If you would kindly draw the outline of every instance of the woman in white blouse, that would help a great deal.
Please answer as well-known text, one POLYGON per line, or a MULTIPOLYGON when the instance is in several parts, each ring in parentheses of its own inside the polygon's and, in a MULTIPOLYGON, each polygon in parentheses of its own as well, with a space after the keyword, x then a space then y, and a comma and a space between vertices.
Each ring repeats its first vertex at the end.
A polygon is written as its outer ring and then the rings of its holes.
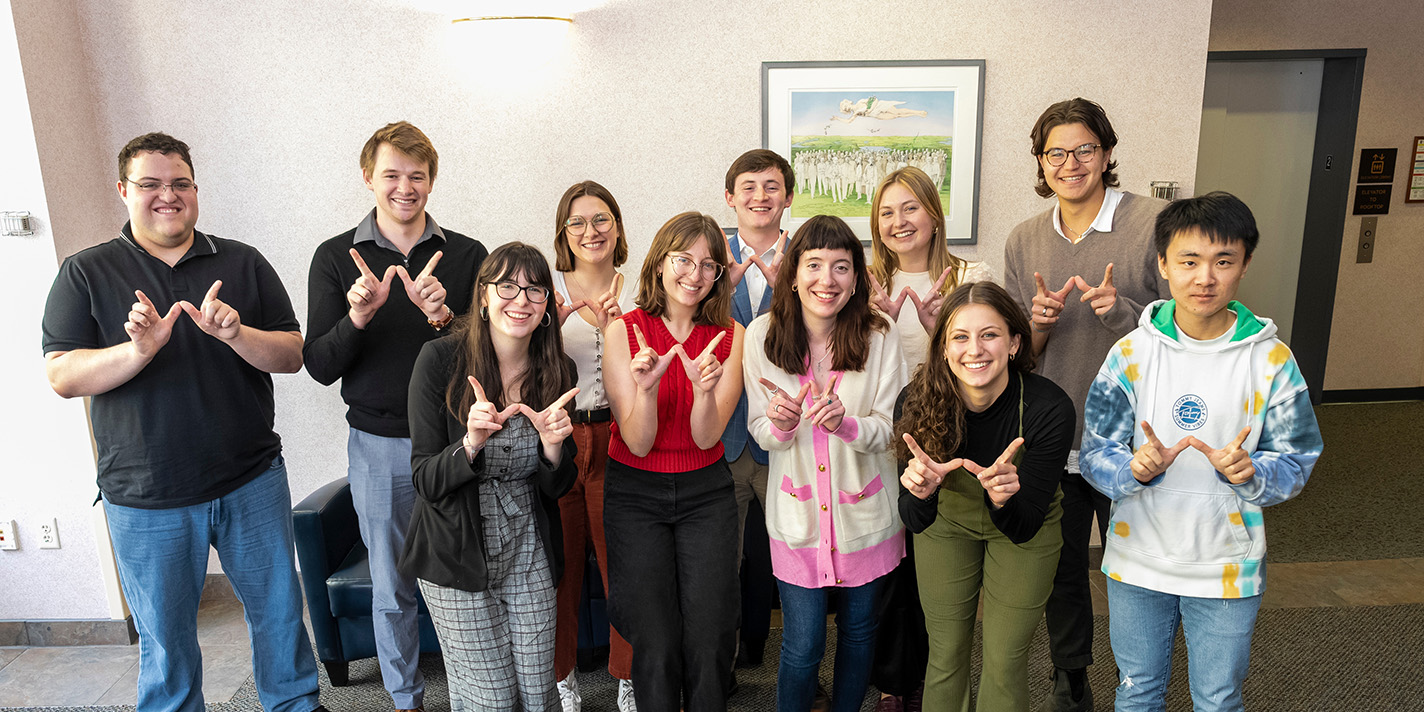
MULTIPOLYGON (((558 588, 558 608, 555 667, 564 712, 576 712, 582 708, 576 674, 579 602, 585 571, 584 550, 591 541, 603 580, 607 581, 607 555, 603 526, 603 494, 611 418, 603 378, 604 328, 632 306, 631 294, 625 294, 623 275, 617 271, 629 255, 620 208, 609 190, 592 180, 571 185, 560 200, 556 218, 554 287, 565 350, 577 365, 579 393, 576 399, 571 439, 576 442, 578 477, 571 491, 559 499, 566 563, 558 588)), ((619 680, 618 707, 620 712, 634 711, 630 645, 610 626, 609 674, 619 680)))

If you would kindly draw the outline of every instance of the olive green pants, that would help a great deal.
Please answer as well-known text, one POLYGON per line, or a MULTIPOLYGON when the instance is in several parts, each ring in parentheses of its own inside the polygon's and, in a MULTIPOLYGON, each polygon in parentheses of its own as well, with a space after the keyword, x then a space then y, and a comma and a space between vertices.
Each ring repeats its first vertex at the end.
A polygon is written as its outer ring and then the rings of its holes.
POLYGON ((1040 620, 1052 587, 1061 546, 1061 491, 1055 494, 1046 518, 1035 537, 1021 545, 1014 544, 994 526, 980 484, 963 469, 949 475, 940 493, 937 519, 925 532, 915 535, 916 571, 929 640, 929 659, 926 671, 923 710, 970 711, 971 652, 974 627, 981 589, 983 593, 983 664, 976 709, 985 712, 1029 711, 1027 655, 1033 631, 1040 620))

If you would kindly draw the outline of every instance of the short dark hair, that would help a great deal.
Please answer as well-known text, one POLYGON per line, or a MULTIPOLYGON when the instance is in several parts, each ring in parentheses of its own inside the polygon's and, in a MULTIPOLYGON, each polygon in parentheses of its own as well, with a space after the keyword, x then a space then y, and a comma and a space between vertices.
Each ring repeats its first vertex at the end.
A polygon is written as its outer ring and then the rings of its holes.
POLYGON ((771 168, 776 168, 782 173, 784 186, 788 192, 794 191, 795 179, 794 172, 789 162, 778 154, 767 149, 754 149, 744 153, 734 161, 726 174, 725 181, 725 190, 729 193, 733 193, 736 177, 745 173, 758 173, 771 168))
POLYGON ((427 163, 430 184, 434 182, 438 171, 438 155, 429 138, 418 128, 406 121, 399 121, 388 124, 375 132, 364 145, 360 157, 360 163, 364 177, 374 177, 375 161, 380 145, 389 144, 394 149, 416 160, 427 163))
POLYGON ((133 159, 137 154, 145 152, 156 152, 166 155, 176 153, 188 166, 195 179, 196 177, 191 158, 187 144, 169 135, 159 132, 152 132, 135 138, 128 142, 121 150, 118 155, 119 181, 127 180, 128 170, 133 159))
POLYGON ((1207 236, 1211 243, 1228 243, 1240 241, 1243 245, 1246 259, 1251 257, 1259 240, 1259 232, 1253 215, 1248 207, 1238 197, 1223 191, 1215 191, 1202 196, 1174 200, 1157 215, 1154 231, 1154 244, 1159 257, 1164 257, 1173 237, 1185 231, 1196 230, 1207 236))
MULTIPOLYGON (((1055 128, 1062 125, 1081 123, 1096 136, 1104 155, 1118 144, 1118 138, 1103 108, 1095 102, 1080 97, 1052 104, 1040 115, 1031 132, 1032 151, 1037 167, 1037 183, 1034 190, 1043 198, 1054 196, 1054 192, 1046 182, 1041 161, 1037 160, 1044 151, 1048 135, 1055 128)), ((1118 164, 1114 161, 1106 164, 1103 170, 1103 181, 1106 186, 1116 187, 1120 184, 1115 170, 1118 164)))
POLYGON ((569 242, 565 225, 571 214, 572 203, 579 197, 591 197, 599 199, 608 205, 615 222, 616 238, 613 260, 614 267, 622 266, 628 258, 628 249, 621 212, 618 204, 609 190, 595 181, 587 180, 573 184, 565 193, 561 199, 556 213, 556 233, 554 243, 556 258, 555 268, 563 273, 574 270, 574 258, 569 242))

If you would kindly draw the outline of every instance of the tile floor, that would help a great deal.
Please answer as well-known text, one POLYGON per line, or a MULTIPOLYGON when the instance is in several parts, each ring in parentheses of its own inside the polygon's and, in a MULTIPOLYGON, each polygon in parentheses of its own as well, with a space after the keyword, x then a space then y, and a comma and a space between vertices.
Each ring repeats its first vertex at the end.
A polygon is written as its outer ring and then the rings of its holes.
MULTIPOLYGON (((138 646, 91 646, 87 647, 0 647, 0 707, 134 705, 138 662, 138 646), (53 683, 57 678, 68 681, 63 687, 53 683)), ((1424 558, 1385 560, 1280 564, 1271 564, 1263 607, 1336 607, 1424 603, 1424 558)), ((204 694, 207 702, 227 702, 251 673, 250 650, 241 606, 232 599, 218 598, 203 602, 199 616, 200 644, 204 653, 204 694)), ((1105 579, 1100 572, 1091 573, 1095 610, 1100 614, 1107 614, 1105 579)))

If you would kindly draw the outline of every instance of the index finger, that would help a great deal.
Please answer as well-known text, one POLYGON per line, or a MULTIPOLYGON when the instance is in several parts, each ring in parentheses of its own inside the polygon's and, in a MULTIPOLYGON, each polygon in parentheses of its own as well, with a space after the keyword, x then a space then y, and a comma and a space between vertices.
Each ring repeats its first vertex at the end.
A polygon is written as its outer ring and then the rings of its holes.
POLYGON ((647 348, 647 344, 639 326, 635 322, 632 325, 637 345, 638 344, 640 351, 647 348))
POLYGON ((832 378, 825 393, 827 395, 835 394, 839 383, 843 374, 837 373, 832 378))
POLYGON ((1012 441, 996 461, 996 464, 1009 464, 1019 448, 1023 445, 1025 441, 1021 436, 1012 441))
POLYGON ((216 280, 205 295, 204 300, 205 303, 217 299, 217 295, 222 284, 222 280, 216 280))
POLYGON ((417 279, 428 277, 433 273, 433 270, 443 256, 443 251, 438 251, 433 254, 423 270, 418 275, 417 279))
POLYGON ((623 273, 615 273, 611 291, 614 296, 620 296, 622 292, 624 281, 623 273))
POLYGON ((925 452, 920 447, 914 438, 909 432, 903 433, 903 438, 909 449, 915 458, 925 464, 930 464, 933 462, 925 452))
POLYGON ((568 401, 578 394, 580 390, 577 386, 566 392, 550 405, 545 411, 552 412, 564 408, 568 401))
POLYGON ((485 392, 474 376, 467 376, 468 381, 473 388, 477 402, 488 402, 485 392))
POLYGON ((136 298, 143 304, 157 312, 156 308, 150 299, 140 290, 135 290, 136 298))
POLYGON ((888 301, 888 295, 883 287, 880 283, 877 278, 871 275, 870 280, 872 288, 877 294, 878 296, 885 297, 888 301))
POLYGON ((1145 434, 1148 438, 1150 443, 1159 448, 1161 448, 1161 443, 1155 434, 1155 433, 1147 421, 1144 420, 1140 423, 1145 434))
POLYGON ((1046 296, 1048 292, 1046 285, 1040 273, 1035 272, 1034 277, 1036 285, 1037 296, 1046 296))
POLYGON ((945 281, 953 269, 953 267, 946 267, 940 276, 934 283, 931 290, 931 294, 938 294, 942 288, 945 281))
POLYGON ((1250 426, 1246 426, 1237 436, 1226 449, 1235 449, 1240 448, 1249 435, 1252 430, 1250 426))
POLYGON ((374 280, 375 279, 374 274, 355 248, 350 248, 349 253, 360 271, 363 277, 368 277, 374 280))
POLYGON ((720 343, 723 340, 727 333, 726 331, 720 331, 702 351, 699 355, 699 358, 706 356, 714 351, 714 350, 720 343))
MULTIPOLYGON (((770 391, 772 395, 782 394, 785 395, 783 391, 773 382, 763 376, 762 378, 759 378, 759 382, 762 386, 770 391)), ((785 396, 789 399, 789 395, 785 396)))
POLYGON ((1108 263, 1105 269, 1103 281, 1099 286, 1101 287, 1108 286, 1112 286, 1112 279, 1113 263, 1108 263))

